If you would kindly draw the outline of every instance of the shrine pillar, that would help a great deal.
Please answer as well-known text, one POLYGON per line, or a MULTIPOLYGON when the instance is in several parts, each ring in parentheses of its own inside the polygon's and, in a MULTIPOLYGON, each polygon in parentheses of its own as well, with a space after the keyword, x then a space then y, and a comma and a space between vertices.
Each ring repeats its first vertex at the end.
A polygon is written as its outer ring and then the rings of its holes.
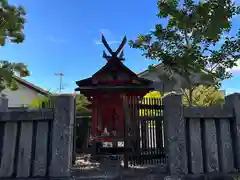
POLYGON ((97 130, 98 124, 98 101, 96 97, 93 97, 92 104, 92 135, 94 139, 98 134, 97 130))

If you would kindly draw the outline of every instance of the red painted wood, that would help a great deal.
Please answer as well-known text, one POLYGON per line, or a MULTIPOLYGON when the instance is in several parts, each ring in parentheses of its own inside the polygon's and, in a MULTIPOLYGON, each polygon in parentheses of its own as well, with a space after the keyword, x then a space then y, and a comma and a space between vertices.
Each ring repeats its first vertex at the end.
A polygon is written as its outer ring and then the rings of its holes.
POLYGON ((98 108, 97 98, 94 98, 92 101, 92 136, 94 137, 98 135, 97 130, 98 113, 98 111, 97 106, 98 108))
POLYGON ((98 82, 98 84, 105 85, 120 85, 133 84, 133 80, 131 79, 127 79, 129 80, 102 80, 98 82))
MULTIPOLYGON (((102 123, 101 133, 96 133, 96 130, 94 130, 96 127, 95 125, 92 127, 95 134, 94 132, 93 137, 104 135, 102 136, 109 136, 113 135, 113 131, 115 130, 117 136, 123 136, 124 128, 123 130, 124 121, 123 102, 122 103, 121 95, 119 93, 115 93, 103 94, 105 93, 99 94, 98 92, 98 96, 95 97, 99 100, 97 101, 103 103, 95 104, 94 102, 94 109, 96 109, 100 112, 102 123), (104 134, 104 130, 105 126, 107 128, 108 134, 104 134)), ((111 141, 111 138, 94 138, 94 141, 111 141)), ((94 117, 93 122, 94 120, 93 124, 98 124, 95 122, 97 121, 94 117)))
POLYGON ((148 80, 142 78, 138 78, 136 74, 129 69, 121 62, 121 58, 116 55, 117 54, 112 53, 111 56, 107 57, 107 63, 97 72, 90 78, 89 78, 76 82, 79 87, 78 90, 81 90, 81 93, 88 97, 92 104, 92 133, 94 141, 111 141, 111 138, 95 138, 98 136, 104 131, 105 126, 110 134, 114 130, 116 130, 117 135, 123 135, 124 129, 124 115, 123 102, 121 98, 122 95, 131 96, 138 96, 143 97, 152 88, 149 88, 152 82, 148 80), (99 115, 101 116, 102 124, 101 132, 97 132, 99 115), (101 89, 97 89, 100 85, 105 85, 109 86, 109 88, 101 89), (145 87, 144 89, 137 88, 139 84, 145 87), (124 86, 128 86, 129 87, 124 89, 124 86), (119 87, 118 88, 112 88, 110 87, 119 87), (122 88, 117 86, 123 86, 122 88), (113 117, 115 113, 115 118, 113 117), (116 121, 115 123, 114 118, 116 121))

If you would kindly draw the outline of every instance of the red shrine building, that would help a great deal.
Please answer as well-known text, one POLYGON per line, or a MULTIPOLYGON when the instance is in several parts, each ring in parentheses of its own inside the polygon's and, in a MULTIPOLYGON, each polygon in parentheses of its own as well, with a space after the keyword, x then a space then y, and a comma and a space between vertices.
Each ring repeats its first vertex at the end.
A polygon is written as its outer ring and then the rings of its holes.
POLYGON ((113 136, 123 138, 124 128, 124 117, 123 96, 138 96, 142 97, 151 90, 152 81, 139 77, 133 72, 123 64, 124 58, 123 51, 123 47, 126 42, 126 37, 124 37, 122 42, 119 47, 114 53, 103 36, 102 34, 102 42, 110 54, 109 56, 103 51, 103 56, 106 60, 106 64, 98 71, 89 78, 78 81, 76 83, 78 87, 75 90, 86 96, 91 103, 92 111, 92 142, 99 142, 112 141, 113 136))

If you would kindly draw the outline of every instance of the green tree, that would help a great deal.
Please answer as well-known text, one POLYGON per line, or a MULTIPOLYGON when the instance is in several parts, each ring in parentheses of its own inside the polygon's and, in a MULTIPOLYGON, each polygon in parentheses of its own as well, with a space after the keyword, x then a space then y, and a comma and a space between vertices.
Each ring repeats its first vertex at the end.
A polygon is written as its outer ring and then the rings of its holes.
MULTIPOLYGON (((201 107, 205 107, 218 104, 223 104, 224 102, 224 94, 215 87, 213 86, 205 86, 201 85, 195 88, 192 99, 192 105, 194 106, 201 107)), ((189 105, 188 101, 186 96, 183 96, 183 104, 188 105, 189 105)), ((189 92, 189 90, 186 90, 186 94, 190 93, 189 92)))
POLYGON ((214 86, 219 86, 221 81, 225 79, 231 78, 232 74, 229 70, 235 66, 237 61, 240 57, 240 30, 236 35, 230 36, 231 24, 232 16, 239 15, 240 7, 230 0, 212 0, 195 2, 194 0, 185 0, 181 5, 179 0, 166 0, 168 1, 159 0, 157 5, 159 10, 158 17, 167 21, 167 25, 157 24, 155 25, 155 29, 149 33, 139 35, 137 39, 129 42, 130 46, 141 50, 146 58, 156 60, 163 63, 169 72, 167 76, 171 78, 171 74, 177 73, 181 75, 185 80, 181 87, 184 93, 186 88, 190 93, 186 94, 190 107, 193 102, 193 95, 194 91, 203 81, 214 86), (201 81, 197 82, 193 81, 194 74, 198 74, 201 81))
MULTIPOLYGON (((219 89, 214 86, 209 86, 199 85, 199 86, 195 88, 193 95, 193 100, 192 105, 194 106, 201 107, 205 107, 213 105, 220 104, 224 103, 224 94, 219 89)), ((143 97, 148 98, 163 98, 170 93, 172 94, 176 93, 174 92, 165 93, 162 97, 160 93, 161 92, 153 91, 151 92, 150 92, 143 97)), ((182 102, 183 104, 188 106, 189 104, 187 98, 187 96, 183 94, 182 99, 183 100, 182 102)), ((190 94, 189 93, 189 90, 186 89, 186 90, 185 94, 190 94)), ((156 103, 155 101, 154 104, 156 103)))
POLYGON ((148 93, 143 97, 146 98, 161 98, 161 96, 160 92, 156 91, 152 91, 148 93))
POLYGON ((21 6, 17 6, 11 5, 8 3, 8 0, 0 0, 0 46, 4 46, 7 40, 8 40, 13 43, 22 43, 24 40, 24 31, 23 33, 24 26, 26 19, 25 17, 26 15, 25 9, 21 6))
POLYGON ((76 95, 76 111, 79 112, 84 112, 82 113, 86 112, 90 112, 90 108, 89 110, 88 105, 90 105, 90 103, 84 95, 80 94, 77 94, 79 95, 76 95))
MULTIPOLYGON (((24 32, 23 32, 25 20, 25 16, 26 14, 24 8, 21 6, 14 6, 9 4, 7 0, 0 0, 0 48, 4 46, 6 44, 7 40, 13 43, 22 43, 24 40, 24 32)), ((21 77, 25 77, 30 75, 26 65, 23 63, 18 63, 10 62, 6 60, 0 60, 0 93, 3 89, 8 88, 12 90, 17 90, 18 86, 17 82, 14 80, 13 76, 16 74, 21 77)))
POLYGON ((33 99, 33 100, 29 105, 30 108, 44 108, 44 105, 42 104, 48 104, 50 100, 50 98, 48 97, 38 97, 40 98, 33 99))
POLYGON ((0 92, 6 88, 10 89, 11 90, 17 90, 18 88, 18 84, 14 78, 12 77, 16 74, 21 77, 25 77, 30 75, 29 71, 28 70, 26 65, 22 63, 13 63, 6 61, 1 61, 0 59, 0 92))
MULTIPOLYGON (((90 112, 90 109, 86 106, 90 105, 90 103, 84 95, 80 94, 75 96, 76 100, 76 112, 87 113, 85 112, 90 112)), ((40 97, 35 99, 30 103, 29 107, 32 108, 43 108, 43 103, 45 106, 45 108, 51 107, 52 104, 50 103, 54 100, 50 98, 52 97, 40 97)))

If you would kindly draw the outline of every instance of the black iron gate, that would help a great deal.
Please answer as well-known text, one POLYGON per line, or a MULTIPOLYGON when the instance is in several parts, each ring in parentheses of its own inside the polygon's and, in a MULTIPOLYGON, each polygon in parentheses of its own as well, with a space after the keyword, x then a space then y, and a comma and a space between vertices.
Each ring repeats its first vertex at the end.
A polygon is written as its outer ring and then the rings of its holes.
POLYGON ((125 156, 124 160, 125 168, 130 162, 130 165, 139 165, 162 164, 166 164, 166 158, 167 158, 164 147, 164 133, 163 122, 164 124, 163 117, 163 106, 160 98, 149 98, 129 97, 125 97, 124 101, 125 119, 125 152, 124 156, 125 156))

